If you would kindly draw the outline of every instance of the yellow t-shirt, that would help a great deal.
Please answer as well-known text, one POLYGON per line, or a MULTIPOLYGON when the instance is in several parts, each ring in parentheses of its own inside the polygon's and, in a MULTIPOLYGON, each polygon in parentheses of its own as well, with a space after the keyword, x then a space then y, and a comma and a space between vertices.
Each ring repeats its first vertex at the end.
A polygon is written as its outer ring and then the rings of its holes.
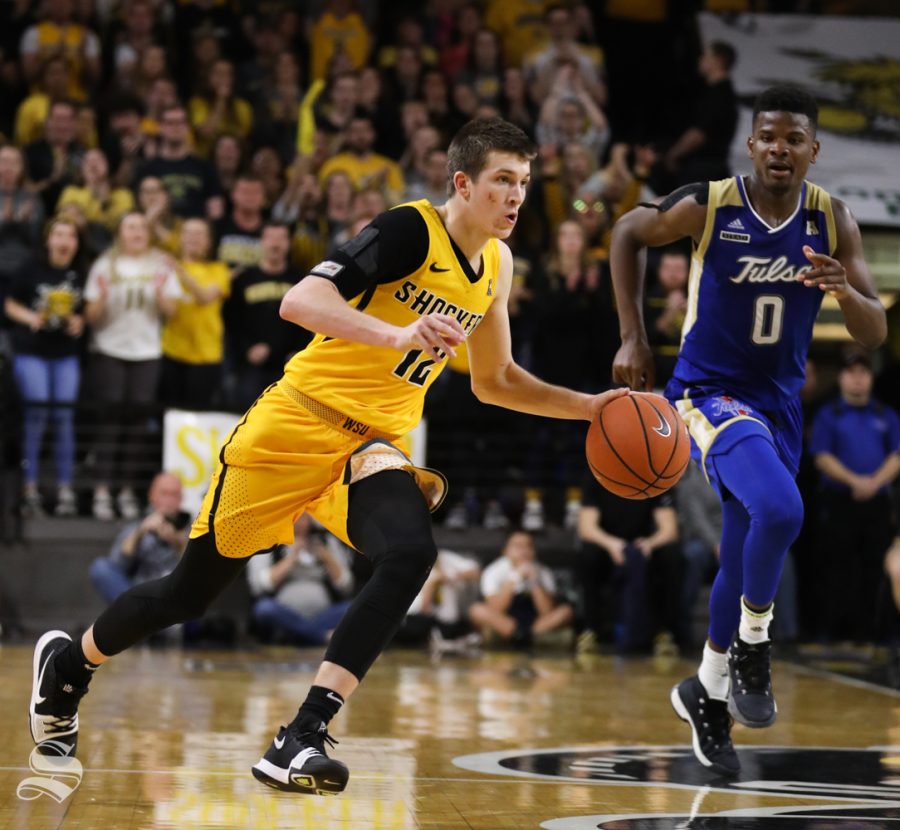
POLYGON ((175 314, 165 323, 162 333, 162 350, 164 355, 173 360, 191 364, 209 364, 220 363, 223 358, 223 333, 222 306, 230 291, 231 283, 229 270, 223 262, 183 262, 182 265, 187 273, 202 286, 214 285, 222 291, 222 297, 204 305, 198 304, 194 298, 186 292, 184 297, 178 301, 175 314))
POLYGON ((547 32, 543 17, 548 4, 547 0, 489 0, 485 15, 485 25, 497 33, 502 41, 504 59, 507 66, 521 66, 526 56, 542 48, 547 43, 547 32))
POLYGON ((87 187, 78 187, 71 184, 62 191, 57 203, 57 210, 68 204, 75 204, 82 209, 88 221, 95 222, 103 225, 111 231, 114 231, 120 218, 126 213, 133 209, 135 203, 131 191, 125 188, 116 188, 111 191, 107 200, 101 203, 91 192, 87 187))
POLYGON ((14 141, 18 146, 23 147, 31 142, 40 140, 44 134, 44 126, 49 110, 50 101, 49 96, 42 92, 35 92, 27 97, 19 106, 16 112, 14 131, 14 141))
MULTIPOLYGON (((375 347, 345 340, 317 335, 306 349, 296 354, 285 367, 285 378, 288 383, 308 396, 388 435, 405 435, 419 422, 426 392, 448 362, 415 348, 405 353, 386 347, 375 347)), ((466 332, 470 333, 484 317, 495 297, 500 264, 500 247, 496 239, 489 240, 483 252, 483 266, 477 280, 471 282, 455 251, 445 227, 433 206, 425 199, 401 207, 413 207, 424 220, 428 237, 426 258, 416 270, 385 283, 377 283, 350 300, 351 305, 364 313, 401 327, 412 323, 422 315, 441 312, 455 315, 466 332)), ((322 263, 310 272, 315 275, 317 268, 335 267, 335 263, 322 263)), ((380 245, 398 244, 397 240, 382 239, 380 245)))
POLYGON ((97 39, 90 39, 90 33, 80 24, 72 23, 61 26, 51 21, 43 21, 35 25, 33 30, 26 30, 26 39, 33 34, 38 56, 42 65, 50 56, 60 51, 67 65, 68 73, 68 86, 67 93, 72 99, 80 102, 86 100, 87 93, 83 83, 84 60, 83 54, 97 39))
POLYGON ((370 153, 367 157, 363 158, 353 153, 345 152, 334 155, 325 162, 319 172, 319 183, 324 184, 330 174, 336 171, 346 172, 357 190, 369 187, 386 188, 396 194, 402 193, 405 188, 404 177, 398 164, 388 157, 375 153, 370 153))
POLYGON ((347 53, 351 60, 353 69, 360 69, 367 59, 370 47, 369 33, 362 17, 357 12, 352 12, 339 19, 329 11, 322 14, 313 25, 310 40, 311 47, 310 66, 310 78, 313 82, 326 78, 329 61, 338 50, 347 53))
POLYGON ((204 138, 197 129, 207 118, 210 112, 210 104, 204 97, 196 96, 189 100, 189 115, 194 134, 194 142, 196 154, 203 158, 209 158, 213 145, 218 137, 224 134, 232 134, 245 139, 250 133, 253 127, 253 110, 249 103, 240 98, 234 98, 232 107, 227 108, 224 117, 221 121, 215 135, 209 139, 204 138))

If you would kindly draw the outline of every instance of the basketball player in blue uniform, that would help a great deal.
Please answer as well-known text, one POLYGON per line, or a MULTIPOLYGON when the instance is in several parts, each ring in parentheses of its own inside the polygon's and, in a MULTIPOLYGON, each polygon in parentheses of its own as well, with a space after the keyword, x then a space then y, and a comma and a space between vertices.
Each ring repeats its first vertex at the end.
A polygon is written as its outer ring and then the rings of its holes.
POLYGON ((710 597, 710 625, 699 673, 675 686, 670 699, 678 715, 691 726, 694 752, 701 764, 720 774, 736 774, 741 766, 730 737, 732 718, 751 728, 772 725, 777 711, 771 683, 769 630, 775 595, 787 551, 800 529, 804 508, 795 481, 801 449, 801 412, 799 395, 814 322, 825 292, 838 299, 849 333, 866 348, 877 347, 886 337, 886 317, 864 259, 859 229, 847 206, 804 178, 819 153, 816 103, 810 95, 791 86, 777 86, 762 92, 755 102, 748 151, 754 167, 749 176, 688 185, 652 204, 639 205, 615 225, 611 249, 611 264, 623 343, 612 365, 615 379, 634 388, 653 388, 653 360, 641 314, 643 289, 643 249, 690 236, 694 242, 687 311, 677 365, 664 393, 679 409, 692 435, 692 455, 720 496, 724 517, 719 568, 710 597))

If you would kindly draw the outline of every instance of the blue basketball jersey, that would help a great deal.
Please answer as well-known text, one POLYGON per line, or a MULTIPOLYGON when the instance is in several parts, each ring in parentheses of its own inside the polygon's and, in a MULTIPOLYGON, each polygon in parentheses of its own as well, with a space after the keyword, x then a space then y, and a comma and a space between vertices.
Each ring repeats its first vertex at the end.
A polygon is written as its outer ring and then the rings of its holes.
POLYGON ((819 288, 805 288, 796 276, 813 267, 802 251, 804 245, 831 256, 837 245, 830 195, 809 181, 803 184, 795 214, 777 228, 770 227, 752 208, 741 176, 710 183, 706 222, 702 238, 694 249, 688 289, 688 308, 682 331, 682 345, 667 395, 674 400, 682 397, 688 387, 725 391, 763 411, 778 411, 798 395, 804 379, 805 361, 814 323, 824 294, 819 288))

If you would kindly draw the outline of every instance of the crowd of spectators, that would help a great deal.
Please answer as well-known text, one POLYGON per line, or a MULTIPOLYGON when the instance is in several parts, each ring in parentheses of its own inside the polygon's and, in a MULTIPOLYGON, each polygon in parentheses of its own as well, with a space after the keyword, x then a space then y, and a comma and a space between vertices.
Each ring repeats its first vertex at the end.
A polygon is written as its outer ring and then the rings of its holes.
MULTIPOLYGON (((22 446, 24 507, 31 515, 76 513, 75 472, 91 484, 90 511, 99 519, 139 520, 144 490, 136 457, 157 426, 160 406, 244 410, 310 335, 281 321, 276 312, 283 294, 315 264, 386 208, 411 198, 441 201, 446 193, 446 147, 453 133, 471 117, 501 115, 528 131, 539 147, 529 194, 510 244, 516 264, 510 311, 517 360, 547 380, 595 392, 609 384, 617 330, 608 265, 610 230, 617 218, 645 197, 688 181, 725 176, 738 110, 729 72, 739 57, 727 43, 701 44, 695 18, 672 3, 499 0, 382 4, 335 0, 247 2, 220 0, 45 1, 1 4, 0 19, 0 296, 3 350, 24 404, 22 446), (52 495, 40 470, 48 425, 54 437, 52 495), (91 440, 80 450, 75 438, 81 419, 92 424, 91 440)), ((444 515, 454 527, 479 522, 498 529, 520 519, 526 529, 540 532, 548 518, 578 529, 593 558, 589 579, 614 572, 629 612, 592 623, 601 639, 617 626, 642 649, 660 633, 680 642, 689 636, 677 628, 716 552, 711 531, 690 525, 689 508, 677 511, 688 535, 672 557, 669 503, 614 529, 603 524, 616 510, 585 493, 580 435, 568 426, 484 410, 470 395, 464 354, 436 384, 429 407, 429 462, 448 473, 460 498, 444 515), (654 584, 684 578, 683 597, 672 609, 653 601, 654 584), (658 617, 649 628, 620 627, 633 609, 648 605, 658 617)), ((859 526, 868 525, 865 503, 886 501, 897 449, 894 433, 882 431, 888 467, 872 467, 879 438, 858 470, 828 438, 854 404, 845 396, 813 430, 813 452, 824 477, 822 505, 850 504, 859 526)), ((671 369, 686 301, 687 253, 676 246, 650 258, 647 319, 662 381, 671 369)), ((527 637, 520 620, 494 608, 477 619, 503 636, 527 637)), ((889 405, 868 403, 874 420, 889 421, 889 405)), ((869 592, 878 565, 858 576, 869 592)), ((887 546, 888 527, 873 546, 887 546)), ((268 576, 287 568, 273 561, 268 576)))

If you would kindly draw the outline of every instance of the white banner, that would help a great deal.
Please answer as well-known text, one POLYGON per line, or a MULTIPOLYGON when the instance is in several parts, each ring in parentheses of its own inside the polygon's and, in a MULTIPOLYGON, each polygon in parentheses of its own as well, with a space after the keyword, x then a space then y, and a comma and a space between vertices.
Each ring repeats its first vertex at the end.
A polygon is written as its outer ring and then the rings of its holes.
POLYGON ((167 410, 164 417, 163 454, 163 469, 176 475, 182 480, 183 490, 182 509, 192 515, 198 512, 209 484, 210 478, 216 463, 221 445, 239 419, 237 414, 218 412, 194 412, 179 410, 167 410))
POLYGON ((900 19, 778 15, 741 15, 727 19, 703 12, 699 19, 704 43, 719 40, 730 43, 737 51, 737 63, 731 76, 742 105, 732 151, 732 170, 739 175, 751 171, 745 141, 750 134, 753 97, 775 83, 792 82, 815 95, 820 107, 819 136, 821 148, 817 164, 810 169, 808 178, 848 204, 860 224, 900 226, 900 19))
MULTIPOLYGON (((163 424, 163 469, 177 475, 183 483, 182 509, 192 514, 198 513, 222 444, 241 416, 230 413, 216 412, 195 412, 171 409, 166 411, 163 424)), ((415 429, 408 434, 405 444, 411 459, 416 466, 426 466, 427 425, 424 418, 415 429)))

